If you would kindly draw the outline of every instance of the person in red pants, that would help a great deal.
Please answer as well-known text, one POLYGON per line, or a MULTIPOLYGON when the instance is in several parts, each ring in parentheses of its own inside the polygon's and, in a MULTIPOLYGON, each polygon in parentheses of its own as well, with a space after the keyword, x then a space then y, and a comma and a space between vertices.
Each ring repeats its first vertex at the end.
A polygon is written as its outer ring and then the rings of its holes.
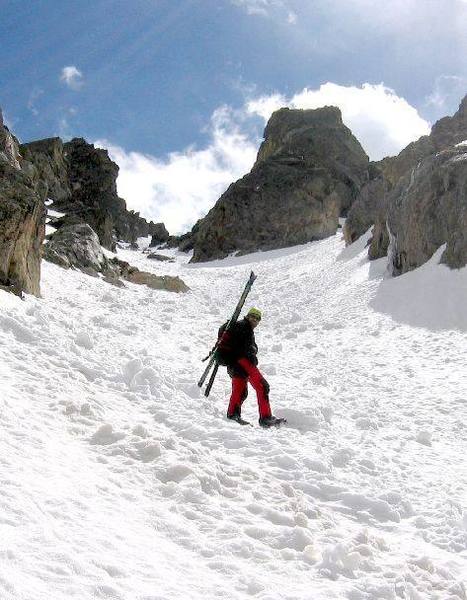
POLYGON ((223 337, 225 326, 221 327, 219 331, 219 337, 224 342, 220 344, 220 351, 223 361, 232 380, 232 391, 227 412, 227 418, 243 424, 248 423, 241 418, 242 405, 248 394, 248 383, 250 383, 256 392, 259 412, 259 424, 264 427, 279 425, 285 419, 278 419, 272 415, 269 400, 269 385, 257 367, 258 361, 257 356, 258 348, 255 341, 254 330, 261 320, 261 311, 255 308, 251 308, 243 319, 235 323, 223 337))

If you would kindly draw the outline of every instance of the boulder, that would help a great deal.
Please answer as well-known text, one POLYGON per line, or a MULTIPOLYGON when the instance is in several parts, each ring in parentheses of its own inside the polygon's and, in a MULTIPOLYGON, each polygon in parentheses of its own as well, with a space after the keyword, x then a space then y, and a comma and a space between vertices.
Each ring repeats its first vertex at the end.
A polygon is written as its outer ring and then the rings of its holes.
POLYGON ((153 260, 161 262, 174 262, 174 259, 168 256, 156 253, 149 253, 148 255, 147 253, 147 258, 153 260))
POLYGON ((391 240, 389 255, 390 269, 393 275, 400 275, 425 263, 441 245, 446 244, 446 248, 441 258, 442 262, 453 268, 459 268, 467 265, 467 145, 445 150, 422 161, 413 171, 402 178, 391 193, 389 201, 388 226, 391 240))
POLYGON ((108 266, 107 259, 103 253, 98 236, 88 224, 79 224, 64 226, 60 228, 50 236, 49 240, 44 247, 44 258, 64 268, 76 268, 88 272, 91 270, 95 273, 106 271, 108 266))
POLYGON ((109 262, 112 267, 118 269, 119 275, 125 280, 136 284, 149 286, 152 289, 169 291, 174 292, 185 292, 190 291, 188 287, 179 277, 165 276, 158 276, 148 272, 142 271, 126 262, 122 261, 117 258, 112 258, 109 262))
POLYGON ((231 185, 204 219, 200 220, 193 229, 191 238, 194 249, 192 263, 226 257, 232 253, 242 253, 284 247, 323 238, 336 233, 339 216, 345 215, 368 178, 368 158, 359 143, 342 121, 340 110, 332 106, 315 110, 299 110, 281 109, 273 114, 266 127, 264 141, 260 148, 256 162, 250 173, 231 185))
POLYGON ((137 270, 128 274, 125 278, 129 282, 141 285, 145 285, 151 289, 168 291, 180 293, 189 291, 188 287, 179 277, 165 276, 159 276, 146 272, 137 270))

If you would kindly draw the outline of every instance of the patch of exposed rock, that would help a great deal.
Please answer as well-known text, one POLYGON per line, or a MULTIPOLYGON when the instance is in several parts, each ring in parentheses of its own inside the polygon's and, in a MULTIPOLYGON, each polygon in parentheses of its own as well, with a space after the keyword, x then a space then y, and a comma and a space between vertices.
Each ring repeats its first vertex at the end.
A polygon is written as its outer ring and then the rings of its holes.
POLYGON ((337 232, 339 216, 344 215, 357 197, 361 188, 368 179, 368 159, 363 149, 351 132, 342 122, 340 110, 334 107, 327 107, 315 110, 299 110, 281 109, 273 114, 266 127, 264 141, 260 148, 256 162, 250 173, 231 185, 204 219, 198 222, 190 240, 194 247, 193 263, 225 257, 232 253, 242 253, 284 247, 324 238, 337 232))
POLYGON ((174 262, 174 259, 166 255, 164 255, 156 253, 149 253, 148 255, 147 253, 147 258, 153 260, 160 262, 174 262))
POLYGON ((0 287, 18 294, 24 292, 40 296, 40 275, 41 247, 45 232, 45 209, 43 192, 35 179, 35 168, 20 156, 18 142, 5 126, 0 111, 0 287))
POLYGON ((190 290, 179 277, 159 276, 142 271, 115 257, 108 259, 103 252, 97 235, 88 224, 79 223, 74 225, 63 226, 51 235, 44 247, 44 258, 66 269, 71 268, 79 269, 89 275, 97 276, 101 273, 107 282, 122 287, 122 279, 138 284, 145 285, 153 289, 180 292, 185 292, 190 290))
POLYGON ((391 239, 389 258, 392 275, 400 275, 425 263, 441 245, 446 244, 446 248, 441 258, 442 262, 453 268, 459 268, 467 265, 467 145, 449 149, 427 158, 410 173, 401 179, 391 194, 389 206, 388 223, 391 239))

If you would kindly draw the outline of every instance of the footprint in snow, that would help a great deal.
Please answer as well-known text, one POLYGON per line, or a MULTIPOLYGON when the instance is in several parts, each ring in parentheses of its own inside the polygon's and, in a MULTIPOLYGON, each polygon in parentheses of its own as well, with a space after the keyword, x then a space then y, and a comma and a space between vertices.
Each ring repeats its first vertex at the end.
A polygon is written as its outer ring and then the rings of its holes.
POLYGON ((310 431, 315 432, 319 431, 324 420, 321 415, 310 415, 297 410, 289 409, 281 409, 279 414, 275 415, 287 419, 287 427, 296 429, 302 432, 310 431))
POLYGON ((90 439, 90 443, 94 445, 108 445, 120 440, 126 436, 123 432, 115 431, 113 430, 113 426, 110 424, 105 424, 100 427, 92 436, 90 439))

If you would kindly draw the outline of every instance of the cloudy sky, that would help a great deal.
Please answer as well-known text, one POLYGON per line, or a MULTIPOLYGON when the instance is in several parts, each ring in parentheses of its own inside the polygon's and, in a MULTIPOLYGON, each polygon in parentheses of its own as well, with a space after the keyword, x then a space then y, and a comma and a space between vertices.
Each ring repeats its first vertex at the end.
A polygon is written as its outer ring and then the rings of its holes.
POLYGON ((127 204, 147 218, 165 222, 172 233, 182 233, 207 212, 227 186, 250 169, 255 157, 265 123, 272 111, 284 105, 307 109, 332 104, 341 108, 345 122, 357 136, 372 160, 397 153, 409 142, 428 132, 433 121, 454 111, 467 91, 467 0, 225 0, 81 0, 77 3, 60 0, 0 0, 0 49, 0 103, 6 122, 22 142, 57 135, 67 139, 77 135, 107 148, 121 167, 117 188, 127 204))

